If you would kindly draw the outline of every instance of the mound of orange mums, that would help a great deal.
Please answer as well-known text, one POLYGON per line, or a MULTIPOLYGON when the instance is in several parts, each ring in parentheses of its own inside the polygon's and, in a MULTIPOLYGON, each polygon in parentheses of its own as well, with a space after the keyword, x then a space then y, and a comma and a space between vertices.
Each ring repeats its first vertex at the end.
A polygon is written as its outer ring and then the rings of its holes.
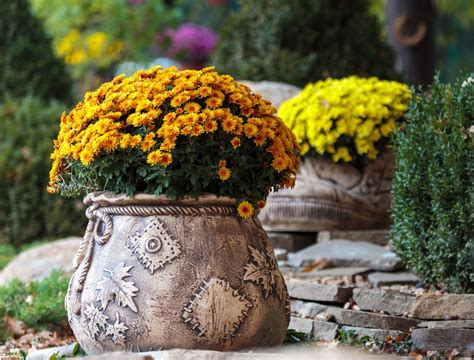
POLYGON ((67 115, 63 113, 58 138, 54 143, 53 163, 50 175, 49 191, 68 196, 84 194, 91 191, 109 191, 131 195, 141 192, 178 198, 186 196, 197 197, 206 193, 232 197, 238 200, 238 212, 243 217, 251 216, 255 208, 263 206, 269 191, 283 187, 292 187, 300 162, 298 145, 293 134, 276 114, 275 108, 244 85, 237 82, 229 75, 220 75, 210 67, 199 71, 156 67, 146 71, 140 71, 129 77, 120 76, 103 85, 97 90, 86 94, 84 99, 67 115))

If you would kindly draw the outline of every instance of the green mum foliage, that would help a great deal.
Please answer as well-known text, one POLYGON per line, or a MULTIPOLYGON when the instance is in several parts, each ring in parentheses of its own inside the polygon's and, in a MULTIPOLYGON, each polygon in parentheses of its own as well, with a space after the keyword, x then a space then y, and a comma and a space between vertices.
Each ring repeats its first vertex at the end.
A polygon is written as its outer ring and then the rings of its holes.
POLYGON ((23 96, 29 94, 33 94, 44 99, 50 98, 67 99, 70 95, 72 83, 63 63, 55 57, 52 50, 50 40, 42 29, 42 23, 31 14, 27 0, 9 0, 0 2, 0 101, 6 92, 14 96, 23 96))
POLYGON ((474 78, 460 79, 452 85, 440 83, 437 78, 427 95, 419 93, 410 103, 405 127, 396 137, 396 170, 393 184, 392 227, 392 242, 396 252, 427 284, 434 286, 443 284, 448 291, 474 293, 474 275, 472 259, 474 252, 474 140, 474 78))
POLYGON ((290 2, 286 0, 240 0, 241 9, 230 17, 222 31, 213 61, 219 71, 231 74, 238 79, 281 81, 303 87, 306 83, 330 77, 337 78, 350 75, 369 76, 376 76, 382 79, 396 78, 393 68, 393 54, 382 38, 382 29, 377 19, 369 13, 369 0, 333 0, 329 1, 319 0, 295 0, 290 2))

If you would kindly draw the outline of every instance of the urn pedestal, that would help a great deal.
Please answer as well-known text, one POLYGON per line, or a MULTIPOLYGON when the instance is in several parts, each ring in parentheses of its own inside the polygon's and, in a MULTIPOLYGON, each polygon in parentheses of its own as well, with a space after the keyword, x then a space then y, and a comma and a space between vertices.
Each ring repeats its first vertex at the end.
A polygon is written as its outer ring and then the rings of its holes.
POLYGON ((388 229, 390 225, 391 183, 394 166, 394 155, 387 151, 360 171, 351 165, 335 163, 325 158, 305 158, 293 189, 284 189, 270 195, 267 199, 267 205, 260 213, 259 217, 266 231, 307 232, 312 232, 324 230, 359 230, 388 229))
POLYGON ((279 345, 284 339, 290 316, 290 306, 286 287, 267 236, 257 218, 242 219, 236 215, 234 200, 210 195, 193 200, 172 201, 164 198, 141 194, 131 198, 103 193, 90 193, 85 200, 89 224, 75 260, 75 272, 71 279, 66 299, 69 321, 78 341, 87 353, 91 354, 117 350, 146 351, 167 348, 188 348, 227 351, 246 348, 279 345))

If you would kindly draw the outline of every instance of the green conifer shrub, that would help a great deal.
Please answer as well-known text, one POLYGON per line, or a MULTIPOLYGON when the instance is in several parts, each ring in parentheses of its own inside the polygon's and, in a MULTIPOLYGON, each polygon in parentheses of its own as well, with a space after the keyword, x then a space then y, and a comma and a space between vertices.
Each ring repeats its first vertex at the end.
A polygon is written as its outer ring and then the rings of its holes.
POLYGON ((392 217, 393 222, 391 238, 395 251, 416 274, 427 284, 433 286, 443 285, 450 292, 474 293, 474 270, 473 266, 474 248, 474 77, 464 81, 460 80, 451 85, 441 83, 436 79, 428 94, 419 93, 413 99, 409 107, 406 124, 396 137, 396 167, 393 184, 392 217))
POLYGON ((45 33, 39 20, 32 15, 27 0, 7 0, 0 2, 0 102, 6 93, 17 97, 32 94, 44 99, 52 98, 63 99, 68 99, 71 91, 71 81, 63 63, 56 58, 52 50, 50 40, 45 33))
POLYGON ((61 198, 47 193, 48 173, 51 166, 50 154, 53 140, 58 132, 61 113, 65 110, 65 106, 55 101, 47 102, 32 96, 28 96, 20 99, 6 98, 4 102, 0 104, 0 243, 12 244, 18 247, 25 243, 40 239, 49 239, 65 236, 82 234, 85 227, 85 218, 80 202, 61 198))
POLYGON ((350 75, 369 76, 377 76, 384 79, 394 78, 393 61, 393 54, 382 38, 382 29, 376 17, 369 14, 369 0, 292 0, 240 0, 240 9, 230 17, 219 36, 220 40, 212 60, 218 71, 229 73, 238 79, 280 81, 300 86, 329 77, 337 78, 350 75))

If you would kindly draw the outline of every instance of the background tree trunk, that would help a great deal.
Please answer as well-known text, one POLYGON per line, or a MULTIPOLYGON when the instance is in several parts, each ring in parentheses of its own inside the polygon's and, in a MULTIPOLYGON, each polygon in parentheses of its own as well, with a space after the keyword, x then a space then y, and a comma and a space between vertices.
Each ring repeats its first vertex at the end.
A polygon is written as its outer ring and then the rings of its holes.
POLYGON ((389 43, 394 49, 397 55, 396 64, 397 71, 401 73, 408 84, 413 85, 427 85, 432 81, 435 69, 435 44, 436 8, 434 0, 387 0, 385 8, 389 39, 389 43))

